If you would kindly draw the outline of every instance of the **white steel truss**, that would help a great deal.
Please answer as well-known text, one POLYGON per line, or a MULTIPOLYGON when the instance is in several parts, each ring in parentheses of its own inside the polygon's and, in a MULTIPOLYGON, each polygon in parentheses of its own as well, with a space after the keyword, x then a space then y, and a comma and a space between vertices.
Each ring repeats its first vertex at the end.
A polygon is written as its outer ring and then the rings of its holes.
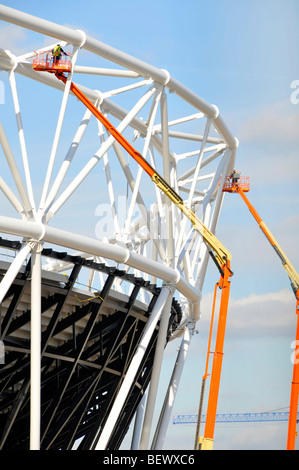
MULTIPOLYGON (((171 293, 179 296, 184 312, 181 329, 185 331, 169 388, 174 396, 195 324, 199 318, 199 305, 208 262, 208 251, 206 245, 185 216, 162 194, 101 124, 95 121, 90 112, 74 101, 70 91, 71 81, 76 81, 78 86, 91 101, 136 148, 142 155, 184 199, 188 205, 211 231, 215 232, 224 196, 221 183, 233 168, 238 141, 229 130, 215 105, 211 105, 174 78, 165 70, 159 69, 78 31, 0 5, 0 19, 49 37, 49 46, 17 56, 12 51, 0 50, 0 70, 7 71, 12 94, 12 104, 10 112, 15 114, 17 124, 13 145, 8 140, 8 125, 5 120, 0 126, 1 160, 6 159, 8 170, 1 164, 0 189, 17 215, 13 217, 0 216, 0 232, 21 237, 24 247, 15 258, 0 285, 1 302, 28 255, 33 253, 32 280, 32 357, 39 357, 40 339, 40 304, 41 248, 45 243, 63 246, 83 256, 105 261, 163 286, 153 325, 161 315, 171 293), (93 237, 60 229, 58 216, 72 199, 78 202, 89 184, 93 187, 93 200, 95 216, 108 214, 102 224, 98 223, 93 237), (54 106, 58 107, 56 124, 48 129, 54 140, 44 145, 38 141, 35 149, 28 144, 30 137, 26 135, 23 120, 26 109, 22 109, 22 96, 26 90, 24 82, 36 85, 35 103, 30 111, 30 119, 38 121, 54 106), (53 43, 59 43, 72 54, 72 69, 65 86, 51 74, 32 70, 32 59, 35 54, 53 48, 53 43), (16 156, 18 151, 14 141, 18 135, 21 159, 16 156), (33 159, 33 152, 42 152, 42 157, 33 159), (90 67, 79 63, 90 60, 90 67), (23 82, 22 90, 18 83, 19 78, 23 82), (61 90, 62 100, 56 91, 61 90), (99 176, 99 167, 104 170, 99 176)), ((31 448, 39 448, 39 437, 36 424, 39 420, 39 361, 32 363, 31 380, 35 406, 32 412, 31 448)), ((156 388, 153 384, 150 393, 140 448, 147 448, 156 388)), ((121 406, 121 401, 117 399, 97 446, 104 449, 121 406)), ((166 428, 165 419, 169 418, 172 405, 166 399, 153 445, 162 446, 166 428)), ((56 260, 43 265, 44 270, 67 273, 67 264, 56 260)), ((129 388, 131 375, 137 367, 141 346, 120 393, 124 401, 129 388)), ((90 271, 85 290, 99 289, 100 278, 90 271)), ((151 382, 157 383, 162 360, 158 357, 151 382)), ((124 292, 121 280, 116 287, 120 292, 124 292)), ((9 127, 9 136, 14 133, 9 127)))

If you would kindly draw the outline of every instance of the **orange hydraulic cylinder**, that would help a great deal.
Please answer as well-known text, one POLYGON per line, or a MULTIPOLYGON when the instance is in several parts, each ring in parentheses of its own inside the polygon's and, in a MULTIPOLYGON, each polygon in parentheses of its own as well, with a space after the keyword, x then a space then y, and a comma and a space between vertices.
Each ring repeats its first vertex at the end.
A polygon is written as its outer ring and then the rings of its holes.
POLYGON ((206 418, 206 422, 204 435, 204 439, 213 440, 216 418, 218 399, 221 375, 222 364, 224 343, 228 307, 230 287, 230 283, 229 278, 231 275, 229 264, 222 266, 223 272, 220 279, 219 286, 222 290, 219 313, 218 324, 213 362, 211 376, 211 380, 208 404, 206 418))
POLYGON ((211 345, 213 326, 214 320, 215 306, 216 302, 217 288, 219 287, 219 283, 220 282, 216 283, 214 291, 213 303, 211 319, 210 326, 209 338, 208 343, 207 353, 206 364, 205 373, 203 377, 203 379, 206 379, 208 376, 209 356, 211 352, 211 345))
POLYGON ((297 419, 298 408, 299 388, 299 302, 298 297, 299 293, 297 290, 297 302, 296 307, 297 321, 296 336, 294 357, 293 372, 293 377, 291 387, 290 407, 289 414, 288 432, 287 443, 287 450, 294 450, 295 448, 296 431, 297 419))

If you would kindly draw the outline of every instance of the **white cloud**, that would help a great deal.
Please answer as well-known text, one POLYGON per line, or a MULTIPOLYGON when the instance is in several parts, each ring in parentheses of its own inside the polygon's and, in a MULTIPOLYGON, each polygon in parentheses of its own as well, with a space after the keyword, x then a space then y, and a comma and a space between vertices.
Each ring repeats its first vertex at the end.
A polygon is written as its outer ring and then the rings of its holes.
POLYGON ((286 289, 279 292, 263 294, 261 295, 252 294, 248 298, 237 300, 232 299, 230 306, 230 331, 239 335, 243 333, 259 336, 266 335, 281 335, 288 334, 292 327, 293 319, 289 313, 295 305, 294 297, 291 291, 286 289))
POLYGON ((5 24, 0 26, 1 43, 1 47, 6 50, 6 49, 12 52, 13 54, 18 55, 25 53, 27 50, 25 45, 28 40, 28 35, 25 29, 9 24, 5 24))
POLYGON ((260 111, 250 117, 242 124, 239 137, 241 141, 265 141, 270 140, 276 142, 298 142, 299 136, 298 132, 299 124, 299 113, 297 107, 289 101, 284 101, 263 107, 260 111))
MULTIPOLYGON (((245 337, 278 336, 287 336, 292 338, 295 316, 295 301, 293 293, 287 289, 281 291, 257 295, 253 294, 243 298, 239 299, 230 298, 227 325, 227 334, 231 339, 234 335, 239 338, 245 337)), ((212 293, 203 297, 201 310, 202 314, 200 328, 208 329, 210 321, 212 302, 212 293)), ((217 313, 217 305, 215 310, 217 313)))
POLYGON ((285 101, 272 104, 259 109, 254 114, 247 112, 245 117, 237 127, 236 134, 240 142, 237 159, 240 169, 247 172, 252 178, 252 182, 255 186, 274 184, 288 184, 291 182, 296 182, 299 171, 298 145, 299 143, 299 105, 293 105, 289 99, 285 101))
POLYGON ((41 34, 30 31, 18 26, 10 24, 1 24, 0 26, 1 48, 9 51, 16 56, 22 55, 28 52, 33 51, 39 48, 42 48, 54 43, 55 39, 49 37, 41 34))

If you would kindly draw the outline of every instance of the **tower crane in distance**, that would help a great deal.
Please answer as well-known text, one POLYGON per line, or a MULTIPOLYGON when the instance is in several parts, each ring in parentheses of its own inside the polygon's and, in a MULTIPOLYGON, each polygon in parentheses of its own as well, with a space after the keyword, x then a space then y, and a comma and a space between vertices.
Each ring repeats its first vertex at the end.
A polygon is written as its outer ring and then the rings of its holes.
MULTIPOLYGON (((289 412, 264 412, 236 413, 217 413, 216 418, 216 423, 232 423, 249 422, 284 421, 288 421, 289 417, 289 412)), ((192 424, 197 422, 198 415, 194 414, 179 414, 173 417, 173 424, 192 424)), ((202 423, 204 423, 206 419, 206 415, 202 415, 202 423)), ((299 414, 297 417, 297 422, 298 420, 299 414)))

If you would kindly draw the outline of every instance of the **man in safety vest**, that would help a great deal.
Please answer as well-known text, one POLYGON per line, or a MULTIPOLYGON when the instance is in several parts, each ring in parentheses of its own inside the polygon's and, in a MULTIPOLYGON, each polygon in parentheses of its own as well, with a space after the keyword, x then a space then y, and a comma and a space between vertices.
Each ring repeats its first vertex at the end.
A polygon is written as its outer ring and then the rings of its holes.
POLYGON ((62 54, 67 55, 60 45, 61 44, 57 44, 57 46, 56 46, 52 49, 53 61, 54 64, 57 64, 61 58, 61 56, 62 54))
POLYGON ((230 177, 232 180, 233 184, 239 185, 238 184, 240 177, 240 172, 235 170, 234 170, 231 175, 230 177))

